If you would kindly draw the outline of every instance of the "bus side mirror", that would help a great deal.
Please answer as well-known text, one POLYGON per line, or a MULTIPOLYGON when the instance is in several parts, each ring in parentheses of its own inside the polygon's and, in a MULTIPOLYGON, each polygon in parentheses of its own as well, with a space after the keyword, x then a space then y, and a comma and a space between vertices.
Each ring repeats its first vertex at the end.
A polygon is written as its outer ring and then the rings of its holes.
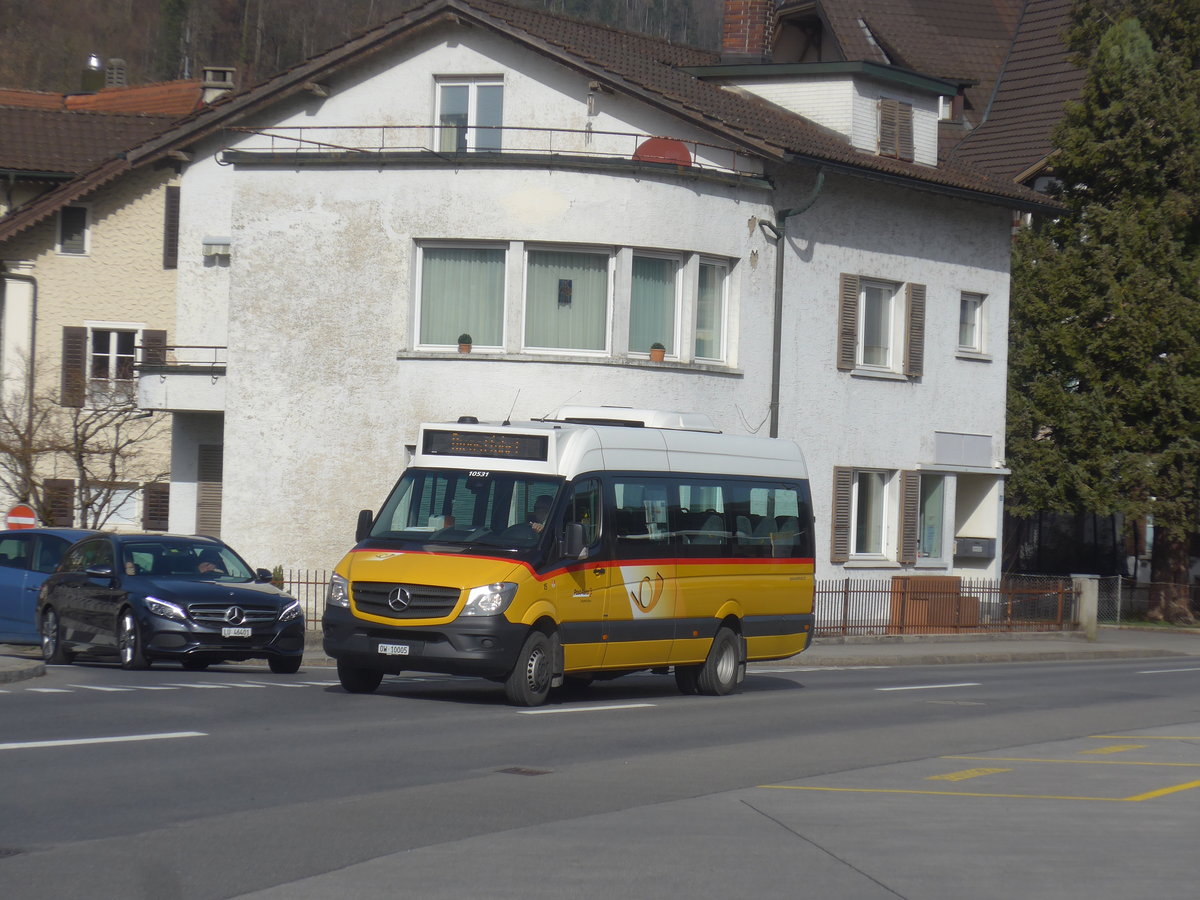
POLYGON ((582 558, 584 554, 584 531, 582 523, 571 523, 566 526, 561 544, 562 556, 566 558, 582 558))
POLYGON ((358 516, 355 537, 355 542, 360 542, 366 538, 370 533, 371 527, 373 523, 373 512, 367 508, 359 511, 358 516))

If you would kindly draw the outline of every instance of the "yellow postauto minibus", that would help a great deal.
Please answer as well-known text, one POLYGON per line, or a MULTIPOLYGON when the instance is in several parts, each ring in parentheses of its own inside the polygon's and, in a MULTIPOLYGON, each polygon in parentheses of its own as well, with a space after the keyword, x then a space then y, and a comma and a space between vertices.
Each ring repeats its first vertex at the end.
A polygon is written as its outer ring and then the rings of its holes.
POLYGON ((483 424, 468 416, 453 424, 421 424, 415 455, 377 514, 360 512, 356 545, 338 564, 330 581, 323 619, 323 644, 347 692, 375 691, 384 675, 408 670, 479 676, 502 682, 510 703, 535 707, 563 682, 581 685, 639 670, 672 671, 680 691, 718 695, 731 693, 744 679, 746 662, 788 658, 808 648, 813 628, 814 526, 805 464, 799 448, 791 441, 722 434, 701 414, 605 407, 565 407, 549 418, 521 424, 483 424))

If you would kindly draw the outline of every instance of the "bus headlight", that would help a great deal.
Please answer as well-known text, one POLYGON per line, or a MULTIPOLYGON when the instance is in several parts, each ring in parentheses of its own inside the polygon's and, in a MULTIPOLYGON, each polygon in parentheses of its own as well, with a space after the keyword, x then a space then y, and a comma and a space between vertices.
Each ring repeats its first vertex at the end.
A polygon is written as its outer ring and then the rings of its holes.
POLYGON ((334 573, 331 577, 327 590, 326 602, 328 606, 333 606, 345 608, 349 608, 349 596, 348 583, 347 579, 334 573))
POLYGON ((470 590, 466 604, 461 615, 466 616, 491 616, 498 615, 504 612, 513 600, 517 589, 517 583, 502 582, 477 587, 470 590))

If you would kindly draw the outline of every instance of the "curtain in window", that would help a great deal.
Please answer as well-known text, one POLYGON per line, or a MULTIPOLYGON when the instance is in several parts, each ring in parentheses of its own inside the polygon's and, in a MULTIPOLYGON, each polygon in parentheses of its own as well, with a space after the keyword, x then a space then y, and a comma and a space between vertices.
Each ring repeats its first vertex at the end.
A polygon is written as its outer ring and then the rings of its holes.
POLYGON ((530 251, 528 255, 525 342, 527 347, 590 350, 606 350, 608 282, 608 255, 553 251, 530 251))
POLYGON ((475 150, 501 150, 501 128, 503 116, 503 86, 498 84, 477 86, 477 115, 475 139, 475 150))
POLYGON ((865 285, 863 289, 863 310, 862 363, 866 365, 885 366, 889 364, 891 321, 891 291, 883 286, 865 285))
POLYGON ((669 354, 674 354, 676 278, 677 263, 673 260, 647 257, 634 257, 631 289, 629 347, 633 352, 648 352, 653 342, 662 343, 669 354))
POLYGON ((920 476, 919 547, 919 556, 940 558, 942 554, 942 536, 944 511, 944 476, 920 476))
POLYGON ((854 552, 861 553, 879 554, 883 552, 883 525, 885 474, 880 472, 859 472, 857 479, 855 545, 854 552))
POLYGON ((438 146, 439 152, 465 152, 467 148, 467 134, 469 99, 469 85, 442 85, 440 91, 439 129, 438 146))
POLYGON ((697 314, 695 352, 697 358, 718 360, 723 358, 724 293, 726 269, 722 266, 701 263, 699 273, 699 288, 697 300, 697 314))
POLYGON ((469 248, 424 248, 422 255, 420 344, 458 344, 458 336, 465 332, 471 335, 476 346, 497 347, 502 345, 505 266, 505 251, 501 249, 469 248))

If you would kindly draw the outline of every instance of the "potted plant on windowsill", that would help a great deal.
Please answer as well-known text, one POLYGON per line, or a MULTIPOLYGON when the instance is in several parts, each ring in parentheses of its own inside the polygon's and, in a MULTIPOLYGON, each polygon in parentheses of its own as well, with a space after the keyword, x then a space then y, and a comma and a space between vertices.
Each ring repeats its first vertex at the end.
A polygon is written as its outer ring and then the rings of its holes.
POLYGON ((458 338, 458 349, 460 353, 471 353, 473 341, 471 334, 463 332, 458 338))
POLYGON ((655 341, 651 344, 649 352, 650 361, 660 362, 664 360, 665 356, 665 346, 660 342, 655 341))

